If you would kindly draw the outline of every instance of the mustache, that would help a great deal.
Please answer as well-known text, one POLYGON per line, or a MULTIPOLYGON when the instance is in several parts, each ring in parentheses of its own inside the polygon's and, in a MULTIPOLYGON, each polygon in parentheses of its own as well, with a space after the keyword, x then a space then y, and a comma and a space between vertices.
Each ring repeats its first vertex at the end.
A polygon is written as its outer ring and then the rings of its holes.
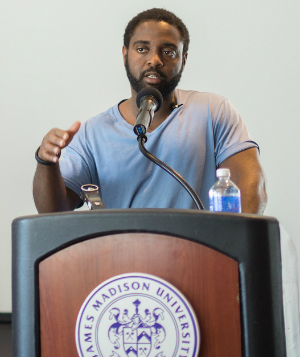
POLYGON ((167 79, 166 75, 158 70, 157 68, 153 67, 149 67, 149 68, 141 73, 140 78, 141 80, 147 73, 151 73, 155 72, 158 73, 161 79, 167 79))

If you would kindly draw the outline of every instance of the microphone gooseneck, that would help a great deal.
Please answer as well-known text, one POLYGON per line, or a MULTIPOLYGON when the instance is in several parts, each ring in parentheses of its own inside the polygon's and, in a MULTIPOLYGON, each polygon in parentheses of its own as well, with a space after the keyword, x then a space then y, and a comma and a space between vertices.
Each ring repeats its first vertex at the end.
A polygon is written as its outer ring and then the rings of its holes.
POLYGON ((157 158, 152 154, 146 150, 144 146, 145 138, 139 135, 138 140, 139 144, 139 148, 142 153, 144 156, 167 172, 177 180, 186 190, 190 195, 198 209, 201 210, 205 210, 205 209, 200 199, 196 193, 190 185, 174 170, 163 162, 157 158))

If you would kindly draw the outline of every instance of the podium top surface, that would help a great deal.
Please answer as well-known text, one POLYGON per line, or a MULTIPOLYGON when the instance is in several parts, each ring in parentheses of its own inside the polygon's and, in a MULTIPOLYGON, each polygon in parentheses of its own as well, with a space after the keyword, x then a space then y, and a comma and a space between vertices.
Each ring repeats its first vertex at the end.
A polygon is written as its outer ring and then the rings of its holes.
POLYGON ((165 209, 105 209, 97 211, 68 212, 27 216, 16 218, 12 223, 12 231, 13 247, 16 246, 18 251, 27 252, 34 251, 36 259, 40 259, 45 255, 61 248, 90 238, 113 234, 135 232, 165 234, 202 243, 214 249, 221 250, 225 254, 236 260, 244 259, 250 250, 262 249, 261 244, 270 245, 270 238, 273 242, 276 236, 279 240, 279 222, 274 218, 248 214, 236 214, 191 210, 165 209), (245 243, 248 247, 245 253, 245 243))

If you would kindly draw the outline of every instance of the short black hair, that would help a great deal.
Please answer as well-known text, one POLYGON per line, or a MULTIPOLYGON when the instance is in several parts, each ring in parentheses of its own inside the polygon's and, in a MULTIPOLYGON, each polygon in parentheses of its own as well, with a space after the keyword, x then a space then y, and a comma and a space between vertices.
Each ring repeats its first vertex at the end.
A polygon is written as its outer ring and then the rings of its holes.
POLYGON ((190 40, 188 31, 185 25, 180 18, 171 12, 161 8, 151 8, 153 9, 146 10, 138 14, 130 21, 125 29, 123 42, 125 47, 128 49, 130 40, 137 26, 141 23, 148 21, 154 21, 158 22, 163 21, 167 23, 176 27, 180 32, 183 43, 183 54, 186 54, 188 50, 190 40))

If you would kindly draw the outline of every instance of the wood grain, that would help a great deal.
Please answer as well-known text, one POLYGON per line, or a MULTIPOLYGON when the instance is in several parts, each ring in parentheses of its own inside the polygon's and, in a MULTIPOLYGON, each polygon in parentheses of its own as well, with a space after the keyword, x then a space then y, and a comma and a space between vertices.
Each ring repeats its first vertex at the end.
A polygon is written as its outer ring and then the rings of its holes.
POLYGON ((163 235, 144 233, 134 233, 130 234, 120 234, 90 239, 71 246, 56 253, 39 263, 40 319, 41 357, 78 357, 75 342, 75 328, 77 315, 85 299, 94 288, 104 281, 114 276, 125 273, 136 272, 151 274, 166 280, 172 284, 183 293, 193 307, 199 321, 201 338, 200 357, 242 357, 241 346, 241 338, 238 265, 234 260, 212 249, 197 243, 174 237, 163 235))

